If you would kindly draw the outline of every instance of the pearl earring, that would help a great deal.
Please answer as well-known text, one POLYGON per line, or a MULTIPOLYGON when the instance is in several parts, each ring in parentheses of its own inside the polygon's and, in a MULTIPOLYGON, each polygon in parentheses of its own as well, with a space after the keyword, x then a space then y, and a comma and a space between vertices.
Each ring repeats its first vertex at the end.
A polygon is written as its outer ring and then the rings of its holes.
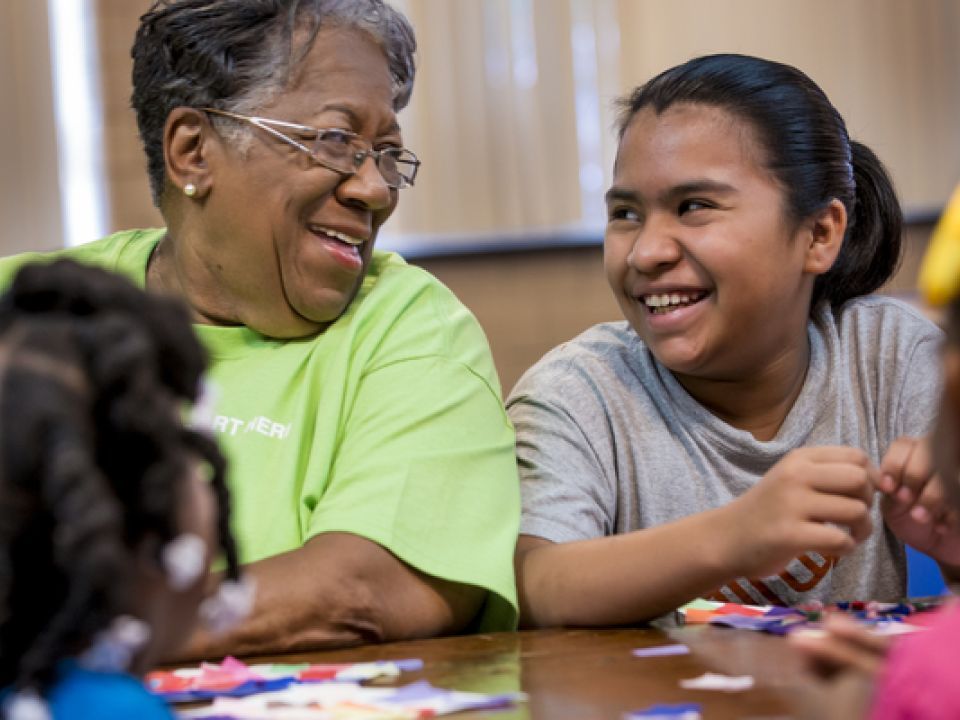
POLYGON ((191 183, 187 183, 183 188, 183 191, 186 196, 191 198, 195 196, 197 192, 197 188, 195 184, 191 183))

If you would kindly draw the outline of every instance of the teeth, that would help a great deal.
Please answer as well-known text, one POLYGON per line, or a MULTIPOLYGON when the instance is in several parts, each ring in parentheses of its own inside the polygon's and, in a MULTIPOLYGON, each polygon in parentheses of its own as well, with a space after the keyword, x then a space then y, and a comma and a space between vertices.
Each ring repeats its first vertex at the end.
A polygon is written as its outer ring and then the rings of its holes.
POLYGON ((313 231, 325 234, 349 245, 356 246, 362 245, 364 241, 362 238, 357 238, 338 231, 322 227, 315 227, 313 231))
POLYGON ((665 294, 648 295, 643 298, 643 301, 648 308, 655 309, 688 304, 697 300, 701 297, 700 293, 693 294, 681 293, 673 293, 665 294))

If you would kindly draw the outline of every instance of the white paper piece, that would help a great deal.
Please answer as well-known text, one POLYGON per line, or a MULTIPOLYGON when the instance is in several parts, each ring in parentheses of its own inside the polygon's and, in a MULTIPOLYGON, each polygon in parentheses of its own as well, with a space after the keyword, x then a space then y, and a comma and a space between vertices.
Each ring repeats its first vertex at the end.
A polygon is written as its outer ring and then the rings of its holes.
POLYGON ((730 676, 708 672, 698 677, 680 681, 680 686, 686 689, 707 690, 730 692, 738 692, 750 689, 754 686, 754 678, 748 675, 744 676, 730 676))
POLYGON ((927 627, 918 626, 903 622, 891 621, 883 621, 867 627, 872 634, 878 636, 892 636, 925 631, 927 627))

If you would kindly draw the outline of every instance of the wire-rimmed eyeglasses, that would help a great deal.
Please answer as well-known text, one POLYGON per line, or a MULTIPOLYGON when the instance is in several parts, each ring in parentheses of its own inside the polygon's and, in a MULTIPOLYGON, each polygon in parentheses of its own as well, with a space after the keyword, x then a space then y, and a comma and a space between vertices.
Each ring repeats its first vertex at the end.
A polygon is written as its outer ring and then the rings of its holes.
POLYGON ((378 150, 373 149, 358 134, 342 129, 323 129, 256 116, 248 116, 212 108, 201 108, 206 112, 249 123, 263 130, 278 139, 308 154, 317 164, 347 176, 355 174, 368 156, 372 158, 387 185, 395 190, 412 186, 421 163, 413 152, 401 147, 389 147, 378 150), (295 133, 300 139, 293 138, 285 132, 295 133))

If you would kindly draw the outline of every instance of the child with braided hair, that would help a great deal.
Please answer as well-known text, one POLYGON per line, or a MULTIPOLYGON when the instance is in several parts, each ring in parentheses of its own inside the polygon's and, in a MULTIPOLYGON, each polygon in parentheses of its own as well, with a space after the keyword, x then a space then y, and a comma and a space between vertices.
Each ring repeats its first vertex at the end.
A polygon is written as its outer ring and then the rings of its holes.
POLYGON ((231 611, 229 599, 247 601, 229 525, 229 500, 224 478, 225 462, 213 440, 184 423, 184 404, 197 401, 206 356, 192 333, 186 310, 174 299, 148 295, 117 275, 63 260, 23 268, 0 303, 0 689, 0 716, 8 720, 171 718, 170 712, 133 677, 178 649, 188 637, 198 616, 219 625, 231 611), (210 561, 221 551, 225 559, 225 579, 214 596, 204 599, 210 561))

